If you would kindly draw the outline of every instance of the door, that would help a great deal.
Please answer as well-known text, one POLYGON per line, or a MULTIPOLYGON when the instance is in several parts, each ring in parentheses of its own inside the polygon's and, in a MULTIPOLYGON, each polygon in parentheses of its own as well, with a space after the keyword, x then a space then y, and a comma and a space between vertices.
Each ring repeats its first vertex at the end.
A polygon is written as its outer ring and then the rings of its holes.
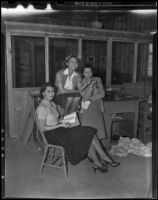
POLYGON ((7 84, 10 84, 10 89, 8 90, 9 96, 8 106, 10 111, 9 116, 10 125, 9 137, 20 137, 22 134, 27 121, 28 113, 30 108, 29 99, 29 92, 32 90, 38 89, 39 86, 41 86, 45 79, 45 42, 44 38, 35 37, 21 36, 11 36, 11 57, 12 73, 8 75, 8 79, 13 80, 7 84), (38 64, 38 70, 36 69, 38 64))

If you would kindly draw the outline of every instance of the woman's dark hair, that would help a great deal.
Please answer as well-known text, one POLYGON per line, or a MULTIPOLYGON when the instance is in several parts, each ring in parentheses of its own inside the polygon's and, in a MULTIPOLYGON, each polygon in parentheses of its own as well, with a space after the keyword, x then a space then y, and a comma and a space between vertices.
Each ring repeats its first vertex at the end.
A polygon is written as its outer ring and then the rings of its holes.
POLYGON ((54 90, 56 93, 57 91, 57 87, 51 82, 46 82, 44 83, 43 83, 40 89, 40 94, 42 99, 43 97, 44 99, 43 92, 45 92, 46 88, 49 86, 55 89, 54 90))
POLYGON ((84 69, 89 68, 93 71, 91 72, 94 72, 94 70, 93 66, 89 63, 85 64, 82 68, 82 74, 84 71, 84 69))

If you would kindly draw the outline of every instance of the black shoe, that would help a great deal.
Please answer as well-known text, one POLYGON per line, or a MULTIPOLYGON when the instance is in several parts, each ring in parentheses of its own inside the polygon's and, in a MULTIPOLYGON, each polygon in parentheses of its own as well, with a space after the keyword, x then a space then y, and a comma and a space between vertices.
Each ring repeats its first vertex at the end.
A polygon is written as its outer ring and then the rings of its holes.
POLYGON ((93 166, 92 165, 94 172, 95 173, 98 169, 101 173, 105 173, 108 172, 107 164, 106 166, 104 165, 101 167, 99 166, 95 163, 93 161, 89 156, 88 158, 90 162, 91 162, 93 166))
POLYGON ((95 163, 93 166, 94 173, 98 170, 100 171, 98 172, 104 173, 108 172, 108 169, 103 167, 97 166, 95 163))
POLYGON ((113 167, 119 166, 121 164, 118 162, 114 161, 108 162, 110 161, 101 160, 102 165, 103 164, 107 164, 113 167))

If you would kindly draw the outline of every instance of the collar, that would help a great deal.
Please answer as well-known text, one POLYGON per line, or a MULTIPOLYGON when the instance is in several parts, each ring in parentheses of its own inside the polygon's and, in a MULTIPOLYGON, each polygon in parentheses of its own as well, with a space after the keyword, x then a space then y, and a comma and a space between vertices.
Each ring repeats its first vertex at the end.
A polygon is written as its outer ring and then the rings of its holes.
MULTIPOLYGON (((64 71, 64 75, 68 75, 68 69, 67 67, 64 71)), ((73 77, 77 75, 79 75, 74 71, 71 76, 73 76, 73 77)))

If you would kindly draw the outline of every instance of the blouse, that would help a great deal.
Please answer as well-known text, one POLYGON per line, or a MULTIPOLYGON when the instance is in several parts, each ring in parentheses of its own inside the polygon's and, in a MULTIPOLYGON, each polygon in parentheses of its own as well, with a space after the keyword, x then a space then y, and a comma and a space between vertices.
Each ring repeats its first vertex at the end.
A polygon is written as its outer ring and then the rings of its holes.
MULTIPOLYGON (((63 85, 65 89, 71 90, 75 90, 77 87, 77 83, 80 82, 81 82, 81 77, 79 73, 77 72, 73 72, 70 77, 68 73, 68 69, 67 67, 64 71, 63 69, 57 72, 56 76, 55 85, 58 86, 57 82, 58 84, 58 82, 62 82, 62 86, 63 85)), ((61 91, 58 91, 58 95, 60 92, 61 91)))
POLYGON ((37 111, 36 109, 38 119, 42 119, 46 120, 46 125, 55 125, 59 123, 59 113, 57 112, 57 108, 55 104, 52 102, 51 101, 51 106, 46 100, 42 100, 42 101, 37 108, 37 111))

